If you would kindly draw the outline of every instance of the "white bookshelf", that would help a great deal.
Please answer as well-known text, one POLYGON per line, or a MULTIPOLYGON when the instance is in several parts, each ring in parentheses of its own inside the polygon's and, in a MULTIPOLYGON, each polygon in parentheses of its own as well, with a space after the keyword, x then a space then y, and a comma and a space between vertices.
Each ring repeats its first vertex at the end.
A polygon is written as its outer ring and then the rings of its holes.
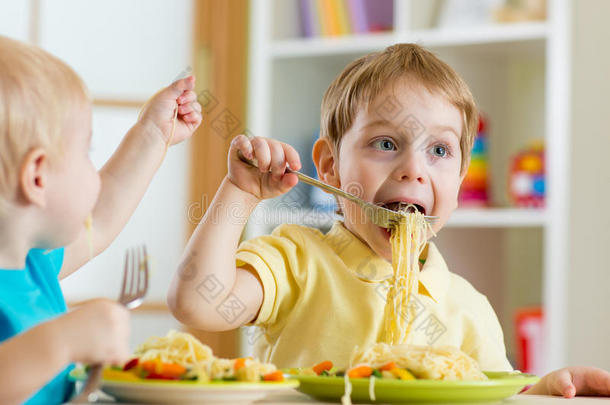
MULTIPOLYGON (((548 221, 547 210, 541 209, 497 208, 489 208, 487 209, 459 209, 454 212, 445 226, 456 228, 512 228, 545 227, 548 221)), ((341 217, 334 213, 311 208, 275 208, 262 205, 255 210, 250 220, 250 235, 266 233, 269 229, 284 223, 291 223, 328 228, 341 217)))
MULTIPOLYGON (((455 68, 469 84, 479 106, 489 118, 490 160, 494 208, 457 209, 438 237, 447 262, 467 267, 468 279, 487 293, 501 320, 507 342, 511 340, 513 311, 518 306, 541 305, 546 313, 546 357, 544 371, 564 365, 566 325, 564 296, 567 268, 567 216, 569 141, 569 59, 569 2, 565 0, 548 0, 548 19, 543 22, 500 24, 441 29, 428 26, 430 1, 394 0, 394 28, 392 32, 327 38, 300 38, 297 0, 253 0, 251 8, 251 36, 249 80, 248 127, 252 134, 272 137, 291 143, 301 151, 302 161, 309 158, 311 138, 319 126, 320 103, 324 90, 348 62, 368 52, 377 51, 397 42, 415 42, 430 49, 455 68), (546 209, 511 208, 506 193, 510 157, 533 138, 544 138, 546 145, 546 209), (462 252, 472 252, 473 246, 498 266, 489 268, 462 252), (520 277, 533 277, 532 288, 515 288, 520 277), (519 263, 520 256, 529 258, 523 263, 519 263)), ((308 208, 290 207, 277 208, 275 202, 265 202, 259 206, 247 230, 247 237, 268 233, 278 224, 288 222, 328 228, 335 219, 334 215, 308 208)))
POLYGON ((330 55, 362 53, 376 51, 395 43, 404 42, 412 42, 424 44, 428 47, 440 47, 483 46, 489 45, 504 47, 506 51, 511 51, 518 47, 537 41, 544 41, 547 37, 547 23, 537 22, 535 23, 521 23, 476 27, 468 29, 425 29, 402 33, 398 32, 386 34, 357 35, 333 37, 279 39, 271 41, 268 50, 269 56, 273 59, 307 57, 330 55))

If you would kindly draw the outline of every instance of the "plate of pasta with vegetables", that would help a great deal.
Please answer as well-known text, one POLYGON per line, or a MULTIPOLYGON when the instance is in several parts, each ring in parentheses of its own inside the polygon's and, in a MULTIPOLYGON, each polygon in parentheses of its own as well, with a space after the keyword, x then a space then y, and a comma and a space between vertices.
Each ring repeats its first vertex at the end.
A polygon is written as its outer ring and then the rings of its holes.
MULTIPOLYGON (((135 350, 134 357, 121 367, 106 367, 103 371, 100 390, 120 401, 167 404, 174 403, 219 403, 223 402, 248 403, 261 399, 273 392, 291 390, 300 384, 294 379, 285 379, 283 373, 270 363, 264 363, 252 358, 225 359, 214 356, 210 347, 203 344, 193 336, 187 333, 171 331, 164 337, 150 337, 135 350)), ((87 376, 86 371, 77 369, 70 374, 74 380, 85 380, 87 376)))
POLYGON ((336 369, 331 361, 324 361, 309 368, 301 368, 285 370, 292 379, 298 380, 300 384, 297 390, 317 400, 341 402, 345 405, 353 403, 425 403, 479 402, 498 401, 520 392, 526 386, 535 383, 540 379, 533 375, 517 372, 486 372, 479 370, 477 363, 459 349, 450 346, 438 347, 407 345, 391 345, 379 343, 364 350, 356 350, 349 367, 345 370, 336 369))

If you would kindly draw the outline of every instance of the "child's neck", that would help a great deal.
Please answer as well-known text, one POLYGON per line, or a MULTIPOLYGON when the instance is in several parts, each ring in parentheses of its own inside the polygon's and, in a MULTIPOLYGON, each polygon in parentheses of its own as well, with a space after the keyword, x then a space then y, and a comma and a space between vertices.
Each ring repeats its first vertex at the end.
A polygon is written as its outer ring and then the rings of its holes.
POLYGON ((30 249, 32 248, 29 236, 28 227, 24 226, 17 226, 16 221, 6 218, 0 218, 0 269, 21 269, 25 268, 26 257, 30 249))

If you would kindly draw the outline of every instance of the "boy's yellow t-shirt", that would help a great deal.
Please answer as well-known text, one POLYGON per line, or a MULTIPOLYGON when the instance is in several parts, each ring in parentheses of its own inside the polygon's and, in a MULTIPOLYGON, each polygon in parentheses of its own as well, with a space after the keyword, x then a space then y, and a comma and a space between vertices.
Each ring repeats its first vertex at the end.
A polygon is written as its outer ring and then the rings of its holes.
MULTIPOLYGON (((237 251, 237 266, 250 265, 258 274, 263 284, 264 296, 262 305, 254 325, 260 327, 260 332, 250 333, 248 338, 255 341, 255 353, 261 360, 271 362, 280 367, 308 367, 325 360, 332 360, 337 367, 346 367, 355 346, 365 347, 380 341, 383 335, 383 319, 386 296, 393 271, 391 264, 377 255, 338 221, 326 235, 315 229, 297 225, 281 225, 270 235, 258 237, 242 243, 237 251)), ((478 361, 482 370, 513 370, 506 357, 502 330, 495 314, 487 299, 463 278, 449 271, 438 249, 430 242, 427 248, 427 255, 420 274, 419 294, 414 298, 415 318, 408 343, 423 345, 454 345, 478 361)))

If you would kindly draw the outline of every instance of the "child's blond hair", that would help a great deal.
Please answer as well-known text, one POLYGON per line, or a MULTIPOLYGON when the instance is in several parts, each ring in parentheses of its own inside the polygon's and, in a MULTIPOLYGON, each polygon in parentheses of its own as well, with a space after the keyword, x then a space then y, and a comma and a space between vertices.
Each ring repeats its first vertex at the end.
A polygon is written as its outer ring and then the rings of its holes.
POLYGON ((20 167, 25 156, 33 149, 39 147, 48 150, 51 158, 58 157, 62 147, 62 134, 66 120, 77 104, 89 100, 88 91, 79 76, 66 64, 42 49, 0 36, 0 214, 5 211, 7 203, 15 198, 20 167))
POLYGON ((462 173, 467 168, 478 125, 478 113, 473 97, 467 85, 452 68, 429 51, 415 44, 395 44, 382 51, 366 55, 352 62, 337 76, 324 95, 321 108, 321 136, 329 138, 337 150, 339 148, 342 136, 349 130, 360 108, 371 103, 385 88, 400 79, 411 79, 423 85, 431 92, 443 95, 451 103, 459 109, 463 116, 463 126, 460 142, 462 154, 462 173))

